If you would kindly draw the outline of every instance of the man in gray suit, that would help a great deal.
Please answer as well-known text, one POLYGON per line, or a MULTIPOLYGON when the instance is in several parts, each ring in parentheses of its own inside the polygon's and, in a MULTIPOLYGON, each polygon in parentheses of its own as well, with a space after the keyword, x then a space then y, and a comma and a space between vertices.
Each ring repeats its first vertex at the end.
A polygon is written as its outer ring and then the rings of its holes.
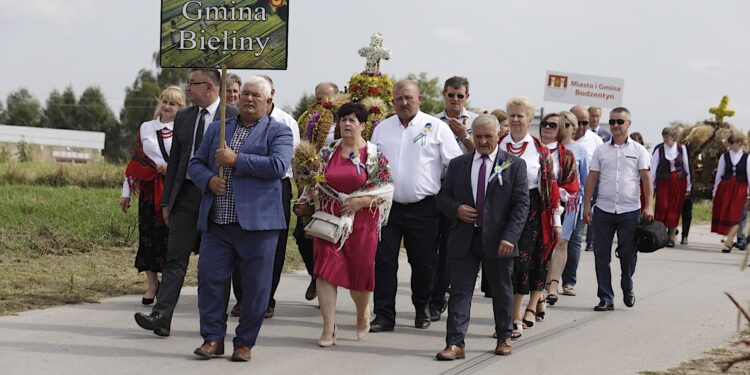
MULTIPOLYGON (((162 272, 162 279, 151 314, 135 313, 135 320, 139 326, 160 336, 169 336, 173 311, 178 301, 186 272, 191 251, 199 249, 200 238, 197 228, 198 210, 203 196, 187 174, 188 162, 200 145, 204 134, 210 123, 220 119, 219 107, 220 75, 216 69, 192 69, 189 74, 187 86, 185 92, 194 105, 178 112, 175 119, 172 145, 170 153, 161 204, 165 222, 170 229, 166 262, 162 272)), ((239 111, 233 106, 227 106, 227 118, 236 117, 239 111)))
POLYGON ((447 255, 450 269, 451 291, 448 308, 446 348, 435 356, 439 360, 465 359, 464 342, 470 318, 471 302, 478 271, 481 261, 490 286, 497 338, 496 355, 511 355, 512 312, 514 299, 512 279, 514 257, 518 255, 517 243, 528 216, 529 200, 526 165, 523 160, 501 150, 497 147, 500 127, 496 117, 484 114, 476 118, 472 125, 472 135, 476 150, 452 160, 437 198, 437 205, 446 216, 455 220, 449 234, 447 255))

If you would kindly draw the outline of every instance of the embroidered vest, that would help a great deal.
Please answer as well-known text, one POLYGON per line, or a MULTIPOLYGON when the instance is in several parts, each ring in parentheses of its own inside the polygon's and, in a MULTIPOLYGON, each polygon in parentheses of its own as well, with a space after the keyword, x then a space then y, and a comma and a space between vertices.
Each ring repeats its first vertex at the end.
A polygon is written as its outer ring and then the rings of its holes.
POLYGON ((748 182, 747 169, 747 164, 748 154, 744 152, 740 160, 736 165, 732 165, 731 159, 729 153, 730 152, 725 152, 724 155, 725 167, 725 171, 722 177, 723 180, 729 180, 732 176, 736 176, 736 180, 740 183, 744 183, 748 182))
MULTIPOLYGON (((663 180, 668 179, 671 172, 671 165, 670 161, 666 159, 664 147, 663 142, 655 147, 659 153, 659 161, 656 172, 656 176, 657 180, 663 180)), ((678 178, 682 179, 686 177, 683 162, 682 146, 678 144, 677 147, 677 155, 674 160, 676 172, 678 173, 678 178)))

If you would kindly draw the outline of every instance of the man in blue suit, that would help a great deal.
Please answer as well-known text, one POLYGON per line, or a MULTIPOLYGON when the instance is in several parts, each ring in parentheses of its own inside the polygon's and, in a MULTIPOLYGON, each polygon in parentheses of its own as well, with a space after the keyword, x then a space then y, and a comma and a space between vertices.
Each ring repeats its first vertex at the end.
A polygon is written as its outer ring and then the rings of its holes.
POLYGON ((205 343, 193 352, 200 358, 207 359, 223 354, 226 323, 224 316, 226 286, 235 263, 239 264, 243 294, 239 323, 234 341, 233 361, 248 361, 251 357, 251 349, 255 344, 269 299, 275 251, 279 231, 287 227, 281 202, 281 181, 290 165, 293 151, 292 131, 287 126, 267 116, 272 102, 270 84, 262 77, 252 76, 242 87, 239 101, 240 115, 226 121, 226 148, 220 149, 218 121, 211 125, 189 166, 189 175, 203 195, 198 218, 198 228, 203 234, 200 250, 198 299, 200 318, 200 330, 205 343), (219 177, 219 168, 223 168, 224 178, 219 177))

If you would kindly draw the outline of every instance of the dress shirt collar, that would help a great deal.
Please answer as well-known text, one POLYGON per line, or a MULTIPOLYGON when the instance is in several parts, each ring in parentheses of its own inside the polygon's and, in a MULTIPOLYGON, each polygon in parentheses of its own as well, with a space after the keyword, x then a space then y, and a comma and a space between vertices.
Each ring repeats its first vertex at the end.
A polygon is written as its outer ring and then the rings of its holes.
POLYGON ((635 142, 630 138, 629 134, 626 138, 626 142, 621 145, 618 145, 614 143, 614 135, 611 139, 609 143, 613 146, 617 148, 625 147, 629 145, 631 142, 635 142))
MULTIPOLYGON (((218 97, 214 102, 207 107, 205 108, 209 113, 209 122, 211 122, 215 115, 218 109, 220 103, 220 99, 218 97)), ((200 109, 203 107, 199 107, 199 111, 200 113, 200 109)))
MULTIPOLYGON (((442 120, 445 120, 449 118, 448 113, 447 115, 446 109, 434 116, 442 120)), ((466 109, 462 107, 461 111, 458 117, 456 118, 459 119, 467 118, 469 117, 469 113, 466 109)))
MULTIPOLYGON (((496 163, 495 162, 499 147, 496 147, 494 151, 489 154, 488 155, 489 158, 492 164, 496 163)), ((477 151, 475 151, 474 154, 473 161, 476 161, 480 159, 482 155, 477 151)))

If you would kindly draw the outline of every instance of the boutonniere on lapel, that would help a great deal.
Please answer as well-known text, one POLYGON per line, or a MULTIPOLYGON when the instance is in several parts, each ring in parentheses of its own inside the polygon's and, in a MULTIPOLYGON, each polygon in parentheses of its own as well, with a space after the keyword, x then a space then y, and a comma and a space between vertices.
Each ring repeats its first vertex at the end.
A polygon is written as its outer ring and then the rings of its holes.
POLYGON ((499 159, 498 164, 495 165, 495 166, 489 180, 490 182, 493 178, 497 178, 498 180, 499 185, 501 186, 503 185, 503 181, 502 177, 501 172, 506 169, 512 164, 512 160, 508 159, 504 161, 499 159))
POLYGON ((419 134, 413 138, 412 142, 416 144, 419 141, 421 141, 421 146, 425 145, 426 141, 427 133, 428 133, 432 131, 432 125, 431 123, 427 123, 419 134))
POLYGON ((366 166, 360 162, 359 156, 355 155, 354 151, 349 153, 349 158, 354 165, 355 165, 357 169, 357 172, 360 176, 362 173, 362 169, 366 166))

